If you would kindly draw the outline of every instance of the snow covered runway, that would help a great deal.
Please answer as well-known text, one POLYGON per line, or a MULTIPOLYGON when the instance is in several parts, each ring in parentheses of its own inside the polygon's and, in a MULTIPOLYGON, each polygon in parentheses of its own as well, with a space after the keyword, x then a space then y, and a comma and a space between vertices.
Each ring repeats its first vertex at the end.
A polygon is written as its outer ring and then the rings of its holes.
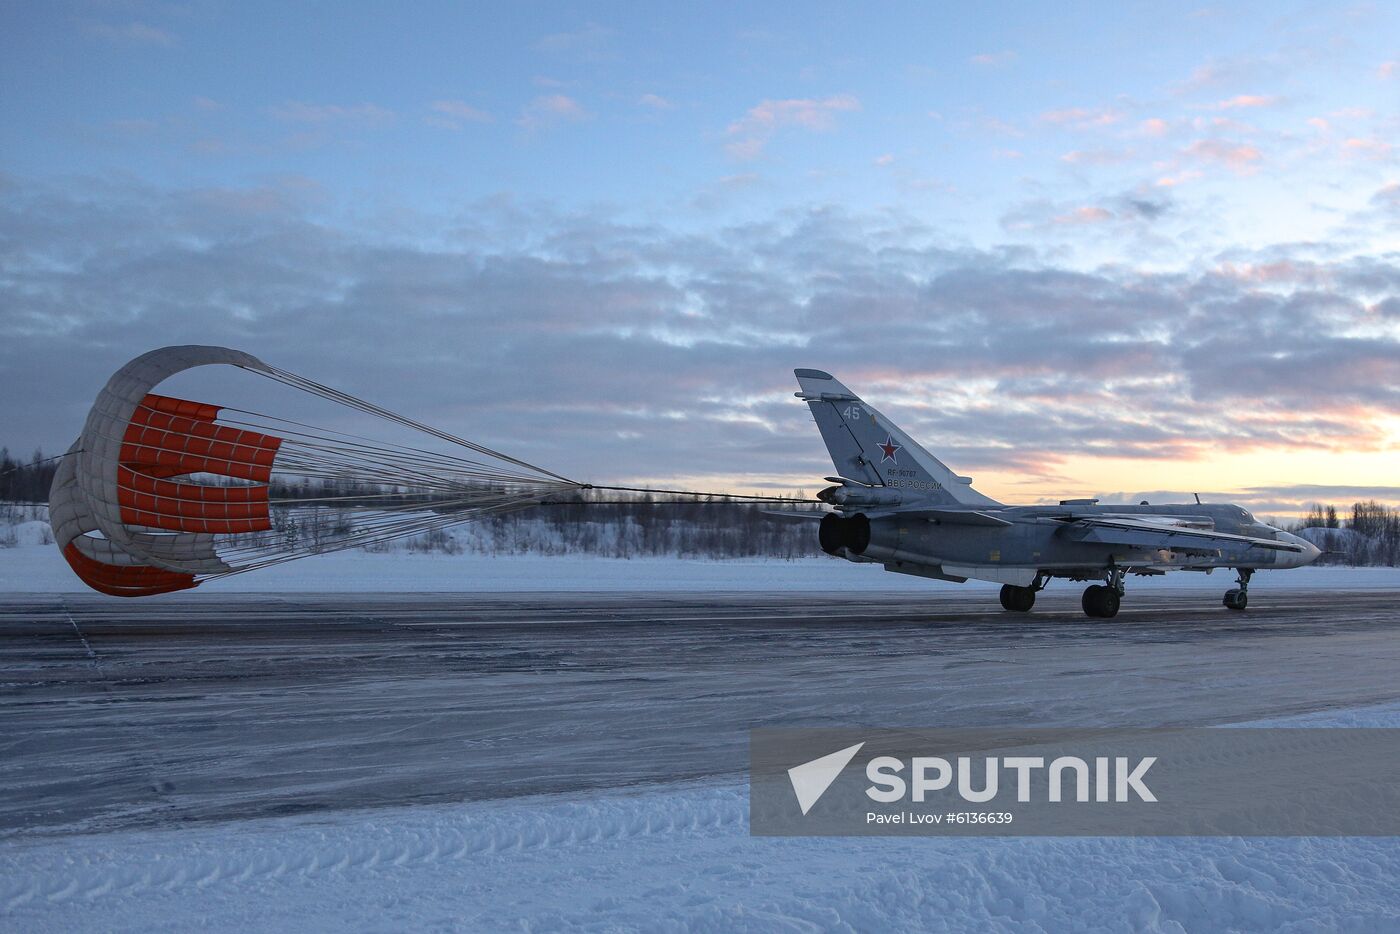
POLYGON ((1201 725, 1370 704, 1400 698, 1400 641, 1395 638, 1396 593, 1297 592, 1265 598, 1243 616, 1183 593, 1140 594, 1112 624, 1083 618, 1073 592, 1049 593, 1029 618, 946 591, 919 595, 782 594, 191 596, 142 603, 73 595, 0 599, 0 718, 5 722, 0 834, 60 833, 419 803, 485 799, 735 775, 746 768, 747 729, 760 726, 1201 725))
POLYGON ((1084 619, 1074 590, 1048 591, 1030 618, 1004 614, 987 595, 954 588, 912 593, 353 594, 192 594, 142 603, 56 593, 0 597, 0 927, 28 930, 247 929, 544 929, 567 923, 602 929, 825 929, 1136 926, 1148 929, 1335 927, 1371 930, 1400 926, 1394 890, 1400 847, 1394 840, 765 840, 749 838, 743 772, 750 726, 1181 725, 1280 720, 1326 725, 1400 725, 1399 591, 1263 591, 1243 616, 1220 608, 1215 591, 1141 590, 1112 624, 1084 619))

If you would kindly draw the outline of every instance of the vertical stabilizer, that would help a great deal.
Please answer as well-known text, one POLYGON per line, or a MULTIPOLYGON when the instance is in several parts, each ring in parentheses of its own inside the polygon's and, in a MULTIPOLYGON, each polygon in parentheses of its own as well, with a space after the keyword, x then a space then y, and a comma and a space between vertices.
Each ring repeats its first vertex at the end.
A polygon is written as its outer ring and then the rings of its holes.
POLYGON ((828 373, 812 369, 796 369, 795 374, 802 390, 795 395, 807 402, 839 475, 861 483, 898 489, 905 495, 904 503, 917 501, 933 505, 995 506, 1000 504, 973 489, 969 478, 957 475, 900 429, 828 373))

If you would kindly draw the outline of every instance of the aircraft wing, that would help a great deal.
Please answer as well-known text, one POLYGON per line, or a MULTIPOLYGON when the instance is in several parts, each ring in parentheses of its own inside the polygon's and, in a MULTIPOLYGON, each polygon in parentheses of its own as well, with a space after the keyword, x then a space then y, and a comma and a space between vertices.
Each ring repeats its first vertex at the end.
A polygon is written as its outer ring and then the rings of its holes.
POLYGON ((1127 518, 1066 517, 1063 534, 1074 540, 1080 541, 1186 551, 1242 551, 1252 547, 1289 552, 1302 552, 1302 547, 1295 544, 1228 533, 1170 525, 1161 521, 1127 518))

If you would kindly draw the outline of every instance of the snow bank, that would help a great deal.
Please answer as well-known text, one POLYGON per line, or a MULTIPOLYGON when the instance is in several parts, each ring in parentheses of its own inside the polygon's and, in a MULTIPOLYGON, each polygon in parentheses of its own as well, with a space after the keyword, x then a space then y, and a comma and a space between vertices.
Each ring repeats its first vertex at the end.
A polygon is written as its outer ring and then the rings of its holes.
MULTIPOLYGON (((749 837, 744 785, 655 786, 628 792, 410 808, 68 838, 10 841, 0 856, 0 927, 34 932, 231 930, 316 931, 433 929, 733 931, 738 930, 1152 930, 1374 931, 1399 929, 1400 840, 1388 839, 917 838, 771 839, 749 837)), ((1400 704, 1305 717, 1309 726, 1400 726, 1400 704)))
MULTIPOLYGON (((227 592, 544 592, 868 590, 881 592, 996 591, 999 585, 973 581, 961 585, 884 572, 882 567, 829 558, 708 560, 671 558, 610 559, 575 555, 521 555, 505 556, 343 552, 314 557, 202 585, 201 590, 227 592)), ((0 592, 48 593, 87 592, 52 545, 0 549, 0 592)), ((1400 588, 1400 568, 1311 567, 1293 570, 1259 572, 1252 584, 1255 593, 1278 590, 1319 589, 1359 590, 1400 588)), ((1177 589, 1223 592, 1233 586, 1234 573, 1222 570, 1209 575, 1182 571, 1159 577, 1128 579, 1129 592, 1177 589)), ((1050 585, 1055 590, 1080 586, 1058 581, 1050 585)))

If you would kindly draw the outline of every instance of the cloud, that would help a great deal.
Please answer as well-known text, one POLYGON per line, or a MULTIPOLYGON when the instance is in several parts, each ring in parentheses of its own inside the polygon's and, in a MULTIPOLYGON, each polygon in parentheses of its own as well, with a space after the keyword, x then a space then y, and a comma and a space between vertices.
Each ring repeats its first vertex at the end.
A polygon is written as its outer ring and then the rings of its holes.
POLYGON ((1377 74, 1379 78, 1387 79, 1400 76, 1400 61, 1387 61, 1378 66, 1377 70, 1377 74))
POLYGON ((576 123, 591 119, 593 115, 589 112, 575 99, 563 94, 551 94, 537 97, 524 107, 515 123, 527 129, 540 129, 563 123, 576 123))
POLYGON ((1183 170, 1170 175, 1161 176, 1153 183, 1154 187, 1165 188, 1172 188, 1202 177, 1202 172, 1195 170, 1183 170))
POLYGON ((969 60, 972 64, 983 67, 1000 67, 1008 65, 1016 61, 1018 57, 1016 52, 1009 50, 1004 50, 996 52, 981 53, 971 56, 969 60))
POLYGON ((1383 140, 1361 137, 1346 138, 1342 145, 1347 154, 1368 158, 1383 160, 1388 159, 1393 150, 1392 144, 1383 140))
POLYGON ((1073 150, 1061 156, 1061 161, 1075 165, 1107 165, 1128 162, 1135 158, 1135 152, 1131 150, 1121 150, 1099 149, 1097 150, 1073 150))
POLYGON ((1157 220, 1169 212, 1172 207, 1171 203, 1164 199, 1156 199, 1140 196, 1125 195, 1118 200, 1121 207, 1120 213, 1130 213, 1146 220, 1157 220))
POLYGON ((1263 108, 1273 107, 1279 104, 1280 98, 1276 96, 1266 95, 1254 95, 1242 94, 1215 103, 1212 109, 1221 110, 1229 110, 1263 108))
POLYGON ((490 123, 495 118, 489 113, 460 100, 437 100, 429 104, 430 114, 423 119, 430 125, 446 129, 458 130, 468 123, 490 123))
POLYGON ((990 115, 982 115, 975 119, 975 126, 982 131, 995 135, 1012 138, 1022 138, 1027 134, 1019 126, 990 115))
POLYGON ((611 45, 616 34, 613 30, 591 22, 581 29, 550 34, 543 37, 534 44, 536 51, 586 62, 599 62, 611 60, 616 57, 611 45))
POLYGON ((365 127, 381 127, 393 122, 395 115, 392 111, 372 103, 362 103, 353 105, 315 104, 299 101, 289 101, 270 108, 269 113, 277 119, 284 122, 317 126, 326 126, 331 124, 365 127))
MULTIPOLYGON (((1059 268, 1031 252, 958 248, 912 219, 812 210, 702 233, 491 201, 416 225, 432 248, 409 246, 393 233, 326 224, 330 212, 304 184, 168 192, 119 179, 39 185, 14 179, 0 190, 0 244, 7 244, 0 298, 0 396, 24 402, 7 411, 5 444, 53 449, 69 442, 101 380, 125 360, 161 343, 215 343, 246 349, 272 362, 589 481, 773 477, 794 487, 830 470, 805 410, 791 399, 791 367, 817 366, 840 374, 961 470, 1004 468, 1049 475, 1069 455, 1211 459, 1235 451, 1355 450, 1385 444, 1384 420, 1400 417, 1399 342, 1380 297, 1400 294, 1400 261, 1387 254, 1305 261, 1282 247, 1238 257, 1235 266, 1272 267, 1263 277, 1211 267, 1149 272, 1120 267, 1081 271, 1059 268), (620 431, 637 435, 623 450, 608 441, 620 431)), ((1097 205, 1110 232, 1169 210, 1167 204, 1133 193, 1097 205)))
POLYGON ((1393 212, 1400 217, 1400 182, 1389 182, 1379 189, 1370 197, 1370 204, 1374 207, 1393 212))
POLYGON ((1070 212, 1053 217, 1050 223, 1058 225, 1079 225, 1103 223, 1113 219, 1114 215, 1106 209, 1098 206, 1082 206, 1070 212))
POLYGON ((1230 142, 1213 138, 1197 140, 1183 150, 1183 155, 1194 160, 1222 164, 1237 172, 1244 174, 1254 171, 1263 157, 1259 149, 1249 144, 1230 142))
POLYGON ((812 131, 829 131, 835 128, 837 113, 857 111, 862 107, 858 98, 850 94, 840 94, 821 99, 765 99, 753 107, 741 118, 733 122, 726 128, 725 135, 731 140, 725 148, 734 158, 749 159, 759 156, 768 143, 782 128, 796 127, 812 131))
POLYGON ((1290 485, 1252 486, 1237 490, 1156 490, 1129 492, 1097 492, 1092 495, 1105 503, 1146 501, 1154 504, 1191 502, 1194 494, 1198 493, 1205 504, 1227 502, 1244 506, 1266 521, 1272 516, 1304 516, 1313 504, 1331 504, 1346 509, 1354 502, 1375 500, 1383 503, 1400 504, 1400 487, 1386 486, 1311 484, 1290 485))
POLYGON ((1150 196, 1136 192, 1131 192, 1107 199, 1097 204, 1066 204, 1043 199, 1029 201, 1008 212, 1002 217, 1002 226, 1009 231, 1023 233, 1051 233, 1057 229, 1096 228, 1112 225, 1117 233, 1135 229, 1139 232, 1145 232, 1149 226, 1170 212, 1172 205, 1166 198, 1150 196))
POLYGON ((171 47, 178 42, 174 34, 146 23, 136 21, 118 24, 89 20, 82 20, 79 25, 87 35, 107 41, 126 44, 171 47))
POLYGON ((1165 119, 1159 118, 1149 118, 1141 121, 1138 126, 1138 130, 1142 135, 1152 137, 1160 137, 1165 135, 1170 129, 1170 124, 1165 119))
POLYGON ((641 106, 656 110, 668 110, 674 108, 674 104, 666 98, 653 93, 642 94, 638 101, 641 106))
POLYGON ((1178 96, 1185 96, 1230 85, 1251 84, 1255 86, 1267 83, 1283 75, 1295 72, 1313 53, 1295 51, 1290 54, 1276 54, 1265 56, 1246 56, 1212 61, 1196 67, 1187 78, 1172 87, 1172 92, 1178 96))
POLYGON ((1044 112, 1037 119, 1043 124, 1079 130, 1089 130, 1100 129, 1120 123, 1126 117, 1126 113, 1118 109, 1105 107, 1092 109, 1078 108, 1057 109, 1044 112))

